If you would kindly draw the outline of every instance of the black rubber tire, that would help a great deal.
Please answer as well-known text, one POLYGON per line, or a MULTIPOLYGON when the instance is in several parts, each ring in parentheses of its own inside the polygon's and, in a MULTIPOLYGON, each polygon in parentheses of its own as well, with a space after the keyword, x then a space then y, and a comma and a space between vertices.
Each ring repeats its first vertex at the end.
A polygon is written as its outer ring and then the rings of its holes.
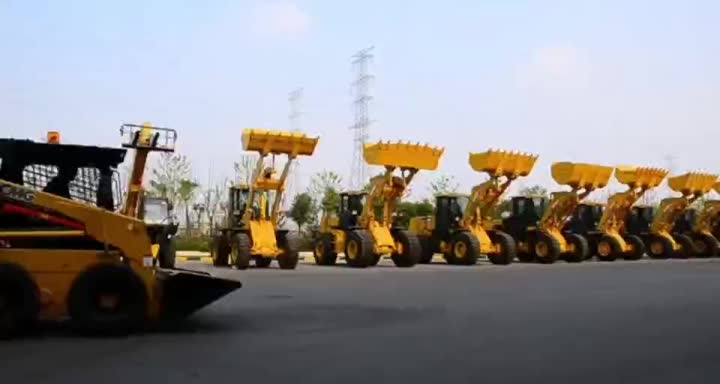
POLYGON ((333 233, 326 233, 321 235, 315 242, 313 249, 313 254, 315 262, 318 265, 327 266, 336 264, 338 255, 335 249, 335 241, 333 233))
POLYGON ((211 248, 211 255, 214 267, 227 267, 229 259, 228 258, 230 251, 229 245, 224 234, 221 233, 214 236, 212 240, 211 248))
POLYGON ((175 237, 167 238, 167 235, 163 235, 159 243, 158 258, 159 266, 162 268, 171 269, 175 267, 176 257, 176 244, 175 237))
POLYGON ((566 254, 564 258, 566 262, 573 263, 577 263, 581 262, 585 260, 589 257, 590 251, 589 243, 586 237, 575 233, 570 234, 566 235, 566 241, 573 246, 574 250, 566 254))
POLYGON ((252 244, 249 235, 242 232, 240 232, 233 235, 230 241, 230 261, 233 267, 239 270, 244 270, 248 268, 250 264, 252 244))
POLYGON ((419 236, 418 238, 420 242, 421 250, 421 254, 419 262, 421 264, 428 264, 432 262, 432 259, 435 253, 434 244, 433 239, 429 236, 419 236))
POLYGON ((596 253, 598 261, 610 262, 614 261, 619 257, 623 257, 623 251, 622 246, 615 237, 608 235, 603 235, 598 242, 596 253), (601 248, 606 248, 610 252, 606 254, 601 253, 601 248))
POLYGON ((0 339, 7 339, 17 336, 34 324, 40 309, 40 295, 39 290, 31 274, 19 265, 13 263, 3 262, 0 265, 0 339))
POLYGON ((535 250, 533 252, 536 256, 535 260, 542 264, 551 264, 557 261, 561 255, 561 247, 559 242, 553 237, 550 234, 540 231, 537 232, 537 237, 534 242, 534 246, 535 250), (536 253, 539 246, 543 246, 547 247, 547 253, 545 257, 542 257, 536 253))
POLYGON ((645 245, 643 241, 639 236, 635 235, 627 235, 623 238, 627 244, 631 246, 632 250, 624 253, 624 260, 638 260, 642 259, 645 254, 645 245))
POLYGON ((376 254, 373 253, 372 257, 371 258, 369 266, 376 266, 382 259, 382 255, 376 254))
POLYGON ((282 251, 282 253, 276 257, 280 268, 281 269, 295 269, 299 262, 299 258, 300 238, 295 232, 279 232, 276 234, 278 245, 282 251))
POLYGON ((720 241, 712 235, 705 233, 699 233, 694 236, 696 255, 694 256, 701 258, 716 257, 720 252, 720 241))
POLYGON ((143 326, 146 318, 148 299, 146 288, 142 280, 129 266, 122 264, 103 263, 95 265, 80 273, 73 283, 68 296, 68 311, 74 328, 83 333, 94 334, 124 334, 138 330, 143 326), (100 302, 100 296, 112 296, 117 304, 112 308, 102 308, 100 302))
POLYGON ((480 243, 476 236, 469 232, 465 231, 461 231, 456 233, 453 237, 450 244, 450 250, 447 255, 448 263, 452 265, 475 265, 480 254, 480 243), (459 246, 464 248, 465 255, 460 256, 456 253, 459 246))
POLYGON ((371 265, 373 256, 374 244, 373 238, 367 230, 352 230, 348 232, 345 247, 345 258, 346 262, 350 267, 357 268, 365 268, 371 265), (355 258, 351 258, 349 255, 348 250, 352 246, 357 248, 357 253, 355 258))
POLYGON ((508 265, 513 262, 517 255, 517 248, 514 239, 507 233, 500 231, 491 231, 489 235, 493 244, 500 247, 500 252, 496 253, 491 253, 487 255, 490 262, 496 265, 508 265))
POLYGON ((677 233, 672 235, 675 241, 680 247, 677 251, 673 253, 673 258, 684 259, 690 258, 694 256, 698 253, 692 238, 690 236, 683 234, 677 233))
POLYGON ((256 256, 254 257, 255 267, 261 269, 269 268, 272 262, 272 258, 264 257, 260 256, 256 256))
POLYGON ((399 230, 394 233, 394 240, 402 245, 402 253, 397 253, 395 252, 390 256, 396 267, 406 268, 415 266, 420 261, 422 249, 418 238, 414 233, 404 230, 399 230))
POLYGON ((663 236, 658 235, 654 235, 649 239, 648 254, 652 259, 668 259, 673 256, 674 252, 673 246, 671 240, 663 236), (658 252, 655 253, 653 245, 655 245, 660 248, 658 248, 658 252))

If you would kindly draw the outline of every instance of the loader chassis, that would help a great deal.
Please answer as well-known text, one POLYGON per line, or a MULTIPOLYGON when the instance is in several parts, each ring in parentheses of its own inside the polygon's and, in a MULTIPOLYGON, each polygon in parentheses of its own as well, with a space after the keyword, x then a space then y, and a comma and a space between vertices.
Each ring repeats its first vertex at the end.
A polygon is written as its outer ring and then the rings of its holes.
MULTIPOLYGON (((69 318, 77 329, 93 332, 99 331, 122 332, 139 328, 149 321, 156 321, 175 316, 185 316, 240 286, 239 282, 213 278, 206 274, 155 267, 148 230, 144 222, 136 217, 116 213, 117 201, 112 194, 112 173, 125 156, 125 149, 32 142, 25 140, 0 139, 0 245, 0 303, 0 336, 11 336, 40 320, 53 321, 69 318), (78 169, 94 169, 98 172, 79 172, 78 169)), ((156 132, 149 126, 142 132, 143 136, 156 132)), ((136 143, 141 132, 135 130, 133 135, 136 143)), ((142 172, 136 172, 136 176, 142 177, 142 172)))
POLYGON ((364 145, 364 158, 367 164, 384 167, 383 173, 371 178, 369 192, 345 192, 340 195, 341 202, 336 212, 323 212, 320 233, 314 244, 314 255, 317 265, 332 265, 336 263, 338 253, 344 253, 346 262, 350 267, 363 268, 376 265, 384 255, 389 255, 397 267, 412 267, 420 261, 422 248, 416 234, 401 227, 394 221, 397 206, 411 181, 419 170, 435 170, 445 149, 406 143, 378 143, 364 145), (379 213, 376 208, 381 208, 379 213))
POLYGON ((287 178, 293 161, 299 156, 309 156, 313 154, 318 140, 299 133, 253 129, 246 129, 243 133, 242 142, 244 150, 258 152, 257 162, 249 185, 236 185, 229 188, 228 204, 224 226, 215 232, 212 240, 211 253, 214 265, 219 267, 232 266, 238 269, 247 269, 252 259, 258 268, 268 268, 275 258, 281 269, 295 269, 299 261, 299 237, 294 233, 280 228, 279 211, 287 178), (287 160, 279 177, 275 177, 274 159, 277 154, 286 156, 287 160), (270 167, 266 167, 266 159, 272 155, 273 163, 270 167))

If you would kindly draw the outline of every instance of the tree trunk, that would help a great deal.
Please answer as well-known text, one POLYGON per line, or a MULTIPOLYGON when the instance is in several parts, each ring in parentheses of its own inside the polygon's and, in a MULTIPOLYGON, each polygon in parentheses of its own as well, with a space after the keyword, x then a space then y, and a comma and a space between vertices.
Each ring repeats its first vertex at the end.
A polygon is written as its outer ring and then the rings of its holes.
POLYGON ((186 231, 186 236, 189 237, 190 237, 191 233, 191 224, 190 213, 189 208, 187 202, 185 205, 186 231))

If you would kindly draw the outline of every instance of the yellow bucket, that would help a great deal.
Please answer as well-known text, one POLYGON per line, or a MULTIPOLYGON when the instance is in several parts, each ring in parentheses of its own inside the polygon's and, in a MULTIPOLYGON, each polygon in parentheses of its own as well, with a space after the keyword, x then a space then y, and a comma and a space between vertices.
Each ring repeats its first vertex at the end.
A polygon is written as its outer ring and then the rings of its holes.
POLYGON ((527 176, 532 170, 537 160, 538 156, 529 154, 510 152, 499 150, 491 150, 480 153, 470 153, 469 158, 469 162, 474 171, 489 173, 494 176, 503 176, 510 177, 527 176))
POLYGON ((622 166, 618 166, 615 170, 615 176, 618 181, 623 184, 634 187, 639 187, 647 189, 658 187, 668 174, 667 170, 659 168, 622 166))
POLYGON ((608 183, 613 172, 614 168, 606 166, 580 163, 564 162, 557 162, 552 165, 551 169, 552 177, 558 184, 567 185, 578 188, 594 189, 605 187, 608 183))
POLYGON ((371 165, 388 166, 429 170, 435 170, 439 165, 439 161, 444 152, 444 148, 435 147, 431 147, 427 145, 404 143, 399 142, 395 143, 387 143, 380 142, 372 144, 365 144, 364 149, 364 158, 367 163, 371 165))
POLYGON ((717 181, 718 175, 696 172, 688 172, 688 173, 681 175, 668 178, 668 186, 674 191, 682 193, 685 195, 698 194, 704 195, 709 192, 713 188, 717 181))
POLYGON ((713 187, 716 192, 720 194, 720 181, 719 181, 715 183, 713 187))
POLYGON ((313 154, 319 139, 318 137, 309 137, 303 133, 254 129, 245 129, 242 135, 242 145, 244 150, 251 151, 256 151, 265 154, 285 154, 306 155, 308 156, 313 154))

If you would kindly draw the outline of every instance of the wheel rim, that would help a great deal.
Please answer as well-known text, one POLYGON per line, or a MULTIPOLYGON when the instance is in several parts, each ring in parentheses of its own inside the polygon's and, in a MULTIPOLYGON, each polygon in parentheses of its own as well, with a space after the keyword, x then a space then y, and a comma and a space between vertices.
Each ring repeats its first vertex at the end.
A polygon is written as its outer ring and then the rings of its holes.
POLYGON ((454 249, 454 255, 458 258, 464 258, 467 254, 467 247, 464 242, 458 242, 455 244, 454 249))
POLYGON ((545 258, 549 253, 549 248, 547 244, 543 241, 539 241, 535 246, 535 251, 538 257, 545 258))
POLYGON ((705 242, 701 240, 699 240, 695 242, 695 244, 696 250, 701 254, 705 254, 708 250, 708 248, 705 242))
POLYGON ((347 250, 347 257, 353 260, 357 258, 358 250, 358 244, 353 240, 348 243, 347 250))
POLYGON ((654 241, 656 242, 652 242, 650 247, 651 253, 658 255, 662 254, 664 251, 664 247, 662 243, 658 241, 654 241))
POLYGON ((605 257, 609 256, 611 252, 611 248, 609 243, 604 241, 603 241, 598 244, 598 254, 603 257, 605 257))

